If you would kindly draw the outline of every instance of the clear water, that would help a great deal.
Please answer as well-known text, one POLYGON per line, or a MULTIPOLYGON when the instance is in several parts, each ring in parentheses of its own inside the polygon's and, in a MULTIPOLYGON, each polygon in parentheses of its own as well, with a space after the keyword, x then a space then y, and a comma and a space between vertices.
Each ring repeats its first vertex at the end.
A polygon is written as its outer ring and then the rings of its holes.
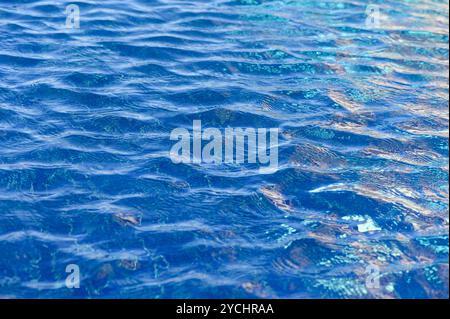
POLYGON ((80 29, 66 30, 66 1, 26 0, 2 0, 0 4, 0 297, 39 298, 219 298, 448 298, 449 252, 448 191, 448 0, 370 1, 380 6, 379 28, 365 21, 368 1, 226 0, 191 1, 161 0, 85 0, 76 2, 81 10, 80 29), (274 174, 261 174, 248 166, 175 164, 169 159, 170 131, 177 127, 191 127, 196 118, 211 127, 280 127, 280 167, 274 174), (68 289, 65 282, 69 263, 79 266, 81 277, 80 289, 68 289), (379 270, 379 286, 373 287, 371 273, 379 270))

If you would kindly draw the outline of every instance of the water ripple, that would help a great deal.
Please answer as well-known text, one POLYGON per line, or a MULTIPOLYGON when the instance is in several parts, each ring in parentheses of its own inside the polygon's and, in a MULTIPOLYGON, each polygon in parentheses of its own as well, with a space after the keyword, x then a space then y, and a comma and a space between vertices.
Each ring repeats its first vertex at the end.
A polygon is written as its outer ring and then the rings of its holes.
POLYGON ((448 0, 370 1, 380 7, 381 27, 373 28, 365 24, 367 1, 227 0, 200 1, 130 0, 80 1, 81 29, 67 30, 64 10, 70 1, 3 0, 0 5, 0 258, 0 298, 109 298, 278 298, 448 298, 448 40, 448 0), (192 128, 192 120, 202 120, 203 127, 280 127, 279 168, 265 175, 254 166, 228 164, 173 164, 169 157, 170 133, 175 127, 192 128), (66 265, 78 264, 83 276, 80 289, 65 288, 66 265), (379 268, 381 289, 366 288, 367 266, 379 268))

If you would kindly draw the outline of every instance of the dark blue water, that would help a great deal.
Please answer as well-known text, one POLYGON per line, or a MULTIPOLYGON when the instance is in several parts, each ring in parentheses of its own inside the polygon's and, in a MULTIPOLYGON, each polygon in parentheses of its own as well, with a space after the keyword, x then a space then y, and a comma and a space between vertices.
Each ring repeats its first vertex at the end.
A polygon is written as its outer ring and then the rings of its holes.
POLYGON ((236 0, 189 1, 163 0, 86 0, 74 2, 80 9, 80 29, 65 29, 67 1, 23 0, 2 0, 0 4, 0 298, 201 298, 447 298, 449 273, 448 160, 448 52, 448 0, 370 1, 379 5, 379 25, 366 23, 368 1, 236 0), (279 169, 267 175, 247 165, 173 163, 169 157, 171 130, 180 127, 191 128, 193 120, 201 120, 204 127, 279 127, 279 169), (80 288, 66 288, 66 266, 72 264, 80 268, 80 288), (371 286, 374 268, 380 285, 371 286))

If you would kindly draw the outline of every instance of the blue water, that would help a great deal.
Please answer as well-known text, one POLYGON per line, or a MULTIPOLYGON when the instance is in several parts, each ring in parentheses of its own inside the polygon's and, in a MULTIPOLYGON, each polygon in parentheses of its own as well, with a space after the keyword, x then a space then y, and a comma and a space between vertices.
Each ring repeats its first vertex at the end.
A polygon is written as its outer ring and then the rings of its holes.
POLYGON ((379 6, 378 26, 366 22, 367 1, 237 0, 180 1, 174 0, 79 0, 80 29, 67 29, 65 9, 70 1, 2 0, 0 4, 0 298, 447 298, 449 294, 448 139, 449 65, 448 0, 370 1, 379 6), (180 127, 191 128, 193 120, 201 120, 204 127, 230 127, 279 128, 279 168, 265 175, 249 165, 173 163, 169 156, 171 130, 180 127), (76 265, 80 272, 80 288, 66 287, 67 265, 76 265))

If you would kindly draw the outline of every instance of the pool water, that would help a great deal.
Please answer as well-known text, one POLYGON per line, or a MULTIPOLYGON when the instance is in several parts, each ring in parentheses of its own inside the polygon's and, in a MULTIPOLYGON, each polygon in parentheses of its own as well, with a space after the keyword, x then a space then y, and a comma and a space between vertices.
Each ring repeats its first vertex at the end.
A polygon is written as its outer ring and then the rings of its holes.
POLYGON ((41 0, 1 0, 0 9, 0 298, 449 298, 449 179, 448 134, 449 71, 448 1, 436 0, 385 1, 233 0, 129 0, 49 1, 41 0), (191 128, 194 120, 201 120, 204 128, 279 128, 279 165, 273 172, 261 172, 255 165, 219 163, 174 163, 168 154, 173 144, 169 135, 175 128, 191 128), (79 29, 76 22, 76 11, 65 11, 70 3, 79 9, 79 29))

